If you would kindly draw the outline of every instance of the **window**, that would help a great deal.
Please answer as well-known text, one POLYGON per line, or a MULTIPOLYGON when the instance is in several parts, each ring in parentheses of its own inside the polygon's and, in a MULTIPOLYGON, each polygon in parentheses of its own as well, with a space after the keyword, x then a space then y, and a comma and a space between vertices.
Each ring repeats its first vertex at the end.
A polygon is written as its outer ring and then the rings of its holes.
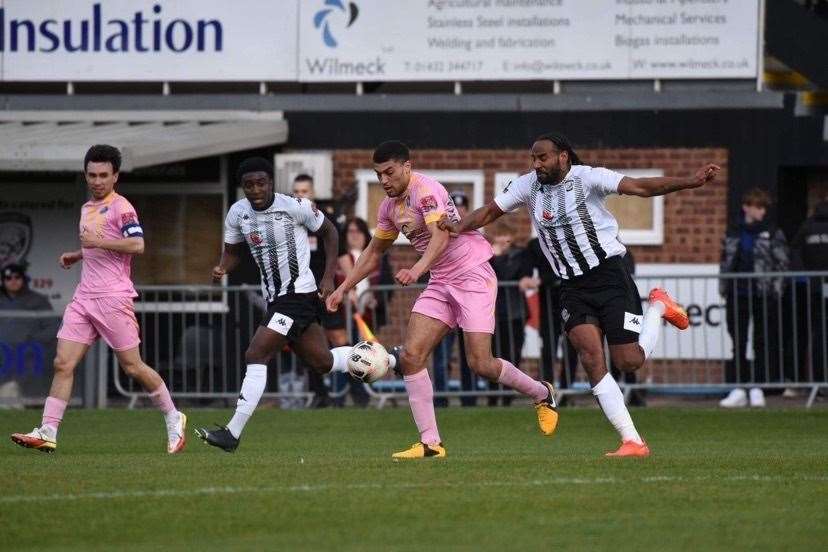
MULTIPOLYGON (((450 194, 457 191, 464 191, 470 202, 470 211, 483 205, 484 183, 484 171, 466 170, 457 170, 455 171, 417 171, 441 182, 450 194)), ((355 210, 355 215, 366 220, 371 231, 375 231, 377 219, 377 211, 380 203, 386 196, 376 177, 376 173, 372 170, 358 170, 356 174, 358 197, 355 210)), ((401 232, 395 244, 405 244, 410 243, 401 232)))
MULTIPOLYGON (((218 183, 130 184, 119 187, 119 192, 126 196, 136 209, 143 228, 146 244, 145 253, 133 259, 133 280, 137 286, 209 285, 211 270, 222 250, 224 213, 226 209, 225 187, 218 183)), ((204 311, 224 308, 223 304, 196 306, 197 297, 183 293, 174 295, 180 300, 164 302, 164 297, 158 295, 158 301, 142 301, 136 304, 136 309, 142 311, 169 310, 197 310, 204 311)))
MULTIPOLYGON (((621 196, 613 194, 607 197, 606 205, 619 222, 619 239, 626 245, 659 245, 663 243, 663 196, 644 198, 632 196, 621 196)), ((612 169, 631 178, 663 176, 663 169, 612 169)))

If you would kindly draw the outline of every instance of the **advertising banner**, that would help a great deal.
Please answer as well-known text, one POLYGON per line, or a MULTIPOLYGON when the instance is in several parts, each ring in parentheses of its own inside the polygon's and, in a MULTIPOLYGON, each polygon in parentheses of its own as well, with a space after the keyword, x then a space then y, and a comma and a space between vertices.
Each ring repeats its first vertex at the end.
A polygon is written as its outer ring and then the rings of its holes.
POLYGON ((759 0, 409 0, 401 3, 382 0, 240 0, 230 3, 220 0, 52 0, 48 1, 0 0, 0 79, 7 81, 255 81, 310 82, 600 79, 707 78, 756 78, 759 35, 759 0))
POLYGON ((296 40, 298 3, 294 0, 271 1, 239 0, 228 2, 221 0, 54 0, 33 2, 29 0, 3 0, 0 4, 0 46, 2 81, 292 81, 296 80, 296 40))
POLYGON ((301 2, 299 33, 299 78, 303 81, 402 81, 580 79, 723 78, 757 76, 758 0, 593 0, 419 0, 402 3, 379 0, 318 0, 301 2))

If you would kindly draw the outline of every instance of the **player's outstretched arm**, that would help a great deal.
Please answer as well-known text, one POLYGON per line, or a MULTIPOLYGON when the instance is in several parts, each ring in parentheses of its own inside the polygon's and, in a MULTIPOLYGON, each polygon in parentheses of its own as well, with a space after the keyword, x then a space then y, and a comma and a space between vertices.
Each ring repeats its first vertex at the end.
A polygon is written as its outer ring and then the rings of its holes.
POLYGON ((233 244, 224 242, 224 247, 219 264, 212 269, 212 278, 214 282, 219 282, 223 276, 234 270, 240 261, 240 256, 241 244, 233 244))
POLYGON ((697 170, 695 174, 689 177, 647 177, 639 178, 623 177, 618 186, 618 194, 633 195, 641 197, 649 197, 667 194, 685 189, 697 188, 713 181, 721 168, 714 164, 707 164, 697 170))
POLYGON ((458 223, 453 223, 445 216, 437 223, 439 228, 453 234, 458 234, 463 232, 477 229, 491 223, 504 214, 504 212, 493 200, 486 205, 471 212, 458 223))
POLYGON ((332 293, 328 297, 326 301, 326 307, 331 312, 335 312, 339 307, 346 293, 352 289, 359 282, 375 270, 379 263, 382 255, 393 245, 394 240, 390 239, 381 239, 374 236, 357 260, 352 270, 346 277, 345 281, 332 293))
POLYGON ((450 237, 448 232, 439 228, 439 222, 435 221, 426 225, 431 235, 429 242, 419 261, 409 269, 401 269, 395 276, 396 281, 400 284, 404 286, 414 283, 426 272, 429 271, 434 262, 442 255, 449 243, 450 237))

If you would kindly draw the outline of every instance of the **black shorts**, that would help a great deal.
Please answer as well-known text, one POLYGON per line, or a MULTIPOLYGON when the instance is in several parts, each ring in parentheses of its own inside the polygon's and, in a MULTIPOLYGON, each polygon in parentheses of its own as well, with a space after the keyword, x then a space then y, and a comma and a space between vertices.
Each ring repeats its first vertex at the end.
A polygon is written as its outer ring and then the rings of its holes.
POLYGON ((604 333, 609 344, 621 344, 637 342, 639 337, 642 318, 641 299, 637 288, 620 257, 612 256, 586 274, 569 279, 562 280, 560 295, 564 328, 567 332, 576 326, 584 323, 598 325, 604 333))
POLYGON ((311 324, 320 322, 321 302, 316 292, 306 293, 288 294, 278 297, 268 305, 266 317, 262 320, 261 325, 287 337, 290 342, 298 339, 311 324))

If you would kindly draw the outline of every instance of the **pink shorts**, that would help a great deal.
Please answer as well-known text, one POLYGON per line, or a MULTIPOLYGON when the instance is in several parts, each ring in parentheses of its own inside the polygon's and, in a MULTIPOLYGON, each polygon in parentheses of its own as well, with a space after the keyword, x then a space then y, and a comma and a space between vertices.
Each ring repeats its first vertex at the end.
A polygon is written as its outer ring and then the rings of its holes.
POLYGON ((65 310, 61 327, 57 335, 59 339, 92 345, 100 335, 113 350, 119 351, 131 349, 137 347, 140 343, 138 323, 134 312, 133 301, 132 297, 98 297, 96 298, 74 298, 65 310))
POLYGON ((490 263, 486 262, 450 281, 431 281, 415 302, 413 311, 441 321, 452 329, 458 326, 465 332, 478 332, 494 334, 495 324, 495 308, 497 293, 497 279, 490 263))

